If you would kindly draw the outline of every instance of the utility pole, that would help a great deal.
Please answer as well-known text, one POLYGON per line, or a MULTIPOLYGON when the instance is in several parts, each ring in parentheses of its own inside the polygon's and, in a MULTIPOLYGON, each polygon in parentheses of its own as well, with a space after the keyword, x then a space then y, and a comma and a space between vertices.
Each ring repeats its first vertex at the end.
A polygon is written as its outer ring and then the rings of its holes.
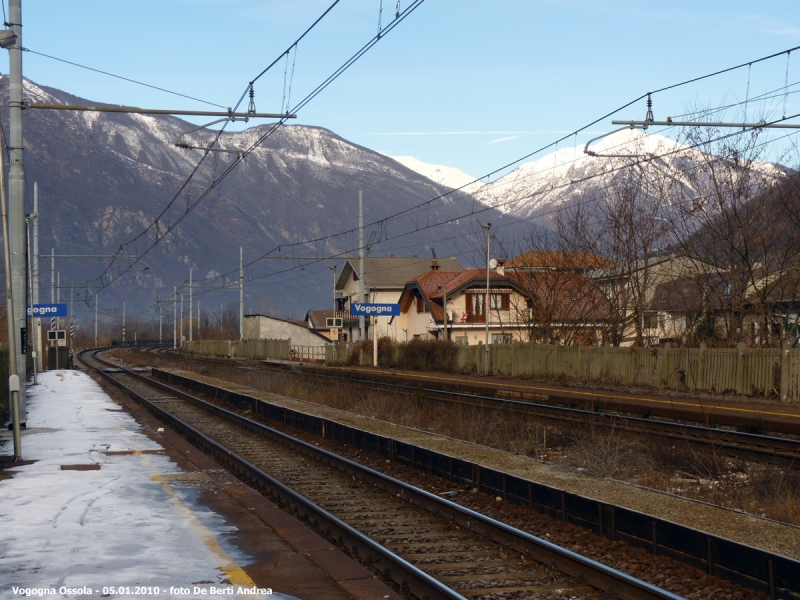
MULTIPOLYGON (((240 270, 239 277, 240 299, 239 313, 240 319, 239 330, 240 340, 244 340, 244 283, 243 260, 243 247, 240 245, 240 270)), ((222 316, 222 308, 220 313, 222 316)))
POLYGON ((197 309, 197 332, 198 340, 200 340, 201 339, 200 334, 201 319, 200 304, 200 300, 198 300, 197 309))
MULTIPOLYGON (((31 255, 29 260, 32 268, 32 302, 34 305, 39 303, 40 299, 39 294, 39 272, 38 261, 39 257, 38 220, 38 183, 34 182, 34 216, 32 220, 32 242, 31 255)), ((42 356, 43 346, 41 337, 41 317, 35 317, 33 321, 33 326, 35 331, 34 342, 34 348, 36 351, 36 358, 34 361, 37 365, 40 372, 42 369, 42 356)))
POLYGON ((189 273, 189 331, 189 341, 193 341, 193 301, 192 278, 192 269, 190 266, 189 273))
POLYGON ((173 349, 177 348, 177 289, 178 288, 174 287, 173 300, 173 349))
MULTIPOLYGON (((32 261, 28 261, 28 289, 30 293, 30 303, 31 309, 29 333, 33 336, 31 339, 33 375, 33 384, 37 386, 38 382, 37 372, 38 374, 37 355, 36 332, 36 319, 34 311, 35 305, 33 298, 33 272, 32 261)), ((28 235, 29 255, 30 255, 32 244, 32 235, 28 235)), ((28 222, 33 221, 36 217, 35 213, 28 216, 28 222)), ((30 227, 26 227, 26 232, 31 230, 33 226, 31 223, 30 227)))
POLYGON ((484 311, 485 323, 485 375, 488 376, 489 368, 490 349, 489 348, 489 329, 490 307, 490 250, 491 228, 491 223, 481 224, 481 227, 487 230, 487 244, 486 267, 486 291, 484 311))
POLYGON ((184 335, 183 332, 183 295, 181 292, 180 297, 180 345, 182 348, 183 344, 184 335))
POLYGON ((95 321, 94 326, 95 324, 94 341, 94 347, 97 348, 98 346, 98 315, 99 295, 99 291, 95 293, 95 321))
POLYGON ((160 304, 159 305, 159 343, 163 342, 162 341, 162 308, 160 304))
MULTIPOLYGON (((363 206, 362 190, 360 188, 359 193, 359 302, 365 302, 364 262, 365 249, 364 244, 363 206)), ((359 320, 360 340, 366 339, 365 324, 365 319, 364 315, 359 315, 359 320)))
MULTIPOLYGON (((9 348, 9 378, 8 383, 10 407, 10 420, 13 433, 13 458, 15 462, 21 461, 21 413, 21 409, 20 379, 17 373, 16 328, 13 319, 7 318, 7 332, 9 348)), ((8 206, 6 195, 4 159, 0 151, 0 211, 2 215, 2 224, 7 315, 14 315, 14 295, 10 264, 12 256, 10 252, 8 206)))
POLYGON ((126 303, 124 300, 123 304, 122 323, 122 345, 124 346, 125 342, 126 332, 126 319, 125 321, 126 313, 126 303))
MULTIPOLYGON (((26 326, 27 318, 27 253, 25 237, 25 194, 26 184, 23 163, 23 132, 22 19, 21 0, 9 0, 9 10, 8 17, 9 25, 16 36, 15 42, 9 49, 9 139, 5 142, 8 146, 10 161, 8 188, 8 227, 11 279, 13 294, 13 324, 17 335, 26 326)), ((16 353, 15 372, 19 377, 19 417, 22 424, 26 423, 26 352, 16 343, 12 348, 16 353)))

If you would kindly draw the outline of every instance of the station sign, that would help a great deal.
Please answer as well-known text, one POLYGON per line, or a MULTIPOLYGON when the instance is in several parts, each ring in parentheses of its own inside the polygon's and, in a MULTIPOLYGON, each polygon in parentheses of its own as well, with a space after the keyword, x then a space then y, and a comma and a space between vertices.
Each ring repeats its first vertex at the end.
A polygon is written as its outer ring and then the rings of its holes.
POLYGON ((48 316, 53 317, 66 317, 68 314, 68 305, 65 303, 59 303, 55 304, 35 304, 32 309, 28 304, 27 311, 27 316, 42 317, 48 316))
POLYGON ((366 303, 353 302, 350 306, 350 312, 351 316, 400 316, 400 304, 388 304, 366 303))

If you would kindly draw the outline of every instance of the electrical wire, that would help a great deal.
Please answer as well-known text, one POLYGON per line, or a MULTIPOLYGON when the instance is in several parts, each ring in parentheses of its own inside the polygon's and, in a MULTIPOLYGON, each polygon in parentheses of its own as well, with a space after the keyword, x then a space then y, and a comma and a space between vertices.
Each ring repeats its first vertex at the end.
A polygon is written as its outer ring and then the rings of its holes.
POLYGON ((227 110, 225 106, 164 88, 136 80, 84 65, 71 61, 50 55, 27 48, 21 50, 64 63, 95 72, 132 83, 195 101, 227 110))
MULTIPOLYGON (((144 248, 142 252, 138 252, 138 241, 159 223, 160 218, 166 213, 191 180, 210 151, 206 150, 204 156, 164 210, 145 230, 128 243, 121 245, 118 254, 124 253, 125 246, 135 244, 137 258, 121 269, 115 277, 109 279, 108 275, 117 260, 115 259, 98 278, 93 281, 105 287, 123 275, 178 225, 198 205, 248 156, 288 120, 288 115, 275 123, 246 150, 239 154, 237 158, 187 208, 185 212, 179 216, 163 230, 159 228, 152 243, 143 242, 144 248)), ((416 0, 385 28, 382 36, 372 38, 331 75, 302 100, 292 108, 291 112, 296 113, 338 78, 386 34, 392 30, 425 1, 416 0)), ((279 57, 253 80, 252 84, 280 59, 279 57)), ((215 138, 214 144, 218 141, 222 133, 222 128, 215 138)), ((239 101, 240 104, 249 90, 249 85, 239 101)), ((90 293, 87 288, 86 302, 90 301, 90 293)), ((328 13, 338 0, 324 14, 328 13)), ((308 33, 309 29, 297 41, 308 33)))

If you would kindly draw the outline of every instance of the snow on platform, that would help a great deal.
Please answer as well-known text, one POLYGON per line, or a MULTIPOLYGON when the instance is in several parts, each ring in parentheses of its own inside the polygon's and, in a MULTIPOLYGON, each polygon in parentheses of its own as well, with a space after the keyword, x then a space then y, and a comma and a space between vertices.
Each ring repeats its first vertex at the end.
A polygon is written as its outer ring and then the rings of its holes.
MULTIPOLYGON (((158 454, 162 447, 142 433, 136 421, 112 401, 89 375, 76 371, 52 371, 40 374, 38 386, 28 386, 28 430, 22 437, 23 459, 36 462, 0 472, 0 598, 31 596, 78 598, 94 597, 125 598, 289 598, 280 594, 252 593, 255 586, 239 565, 247 560, 224 541, 234 528, 226 526, 221 517, 192 501, 192 490, 168 484, 181 471, 167 455, 158 454)), ((0 454, 12 455, 11 438, 5 434, 0 440, 0 454)))

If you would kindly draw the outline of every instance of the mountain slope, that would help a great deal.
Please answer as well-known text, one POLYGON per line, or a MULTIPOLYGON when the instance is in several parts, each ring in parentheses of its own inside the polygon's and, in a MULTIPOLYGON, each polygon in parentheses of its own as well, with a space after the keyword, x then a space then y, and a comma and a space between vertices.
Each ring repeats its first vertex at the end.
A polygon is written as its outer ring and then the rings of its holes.
MULTIPOLYGON (((187 278, 191 266, 196 285, 217 287, 222 281, 203 282, 208 277, 238 269, 240 245, 244 247, 245 263, 271 251, 274 255, 319 257, 356 250, 358 238, 356 232, 292 249, 285 245, 354 229, 358 222, 358 192, 363 191, 366 224, 407 209, 407 215, 369 227, 378 233, 372 254, 426 255, 434 245, 439 256, 458 255, 463 264, 470 264, 473 253, 480 260, 481 247, 474 219, 456 219, 471 212, 477 204, 469 194, 457 193, 423 208, 410 209, 440 195, 441 187, 388 157, 349 142, 321 127, 283 126, 259 147, 144 258, 148 271, 133 271, 100 293, 100 309, 118 310, 123 299, 143 313, 155 297, 166 297, 187 278), (449 220, 448 224, 429 230, 429 225, 449 220)), ((24 113, 25 163, 29 190, 39 182, 41 254, 111 254, 138 234, 164 210, 167 223, 174 222, 233 161, 235 155, 218 153, 205 160, 192 183, 180 189, 202 152, 177 148, 172 144, 180 133, 194 127, 178 118, 129 114, 28 110, 24 113), (177 195, 174 205, 165 211, 168 202, 177 195)), ((302 316, 306 309, 329 306, 331 261, 315 263, 300 271, 301 260, 263 261, 246 270, 246 279, 261 278, 246 284, 248 309, 302 316), (292 267, 296 269, 270 278, 263 276, 292 267)), ((107 261, 57 259, 62 285, 82 285, 102 272, 107 261)), ((87 105, 97 103, 25 81, 26 101, 87 105)), ((245 149, 271 126, 261 125, 239 132, 222 134, 221 147, 245 149)), ((196 292, 209 305, 238 300, 236 292, 196 292)), ((202 130, 186 136, 194 145, 207 146, 216 133, 202 130)), ((43 299, 49 297, 49 260, 40 260, 43 299)), ((7 123, 8 77, 0 77, 2 119, 7 123)), ((124 247, 124 254, 142 254, 145 241, 124 247)), ((491 210, 481 217, 507 223, 511 220, 491 210)), ((235 274, 224 283, 235 285, 239 277, 235 274)))

